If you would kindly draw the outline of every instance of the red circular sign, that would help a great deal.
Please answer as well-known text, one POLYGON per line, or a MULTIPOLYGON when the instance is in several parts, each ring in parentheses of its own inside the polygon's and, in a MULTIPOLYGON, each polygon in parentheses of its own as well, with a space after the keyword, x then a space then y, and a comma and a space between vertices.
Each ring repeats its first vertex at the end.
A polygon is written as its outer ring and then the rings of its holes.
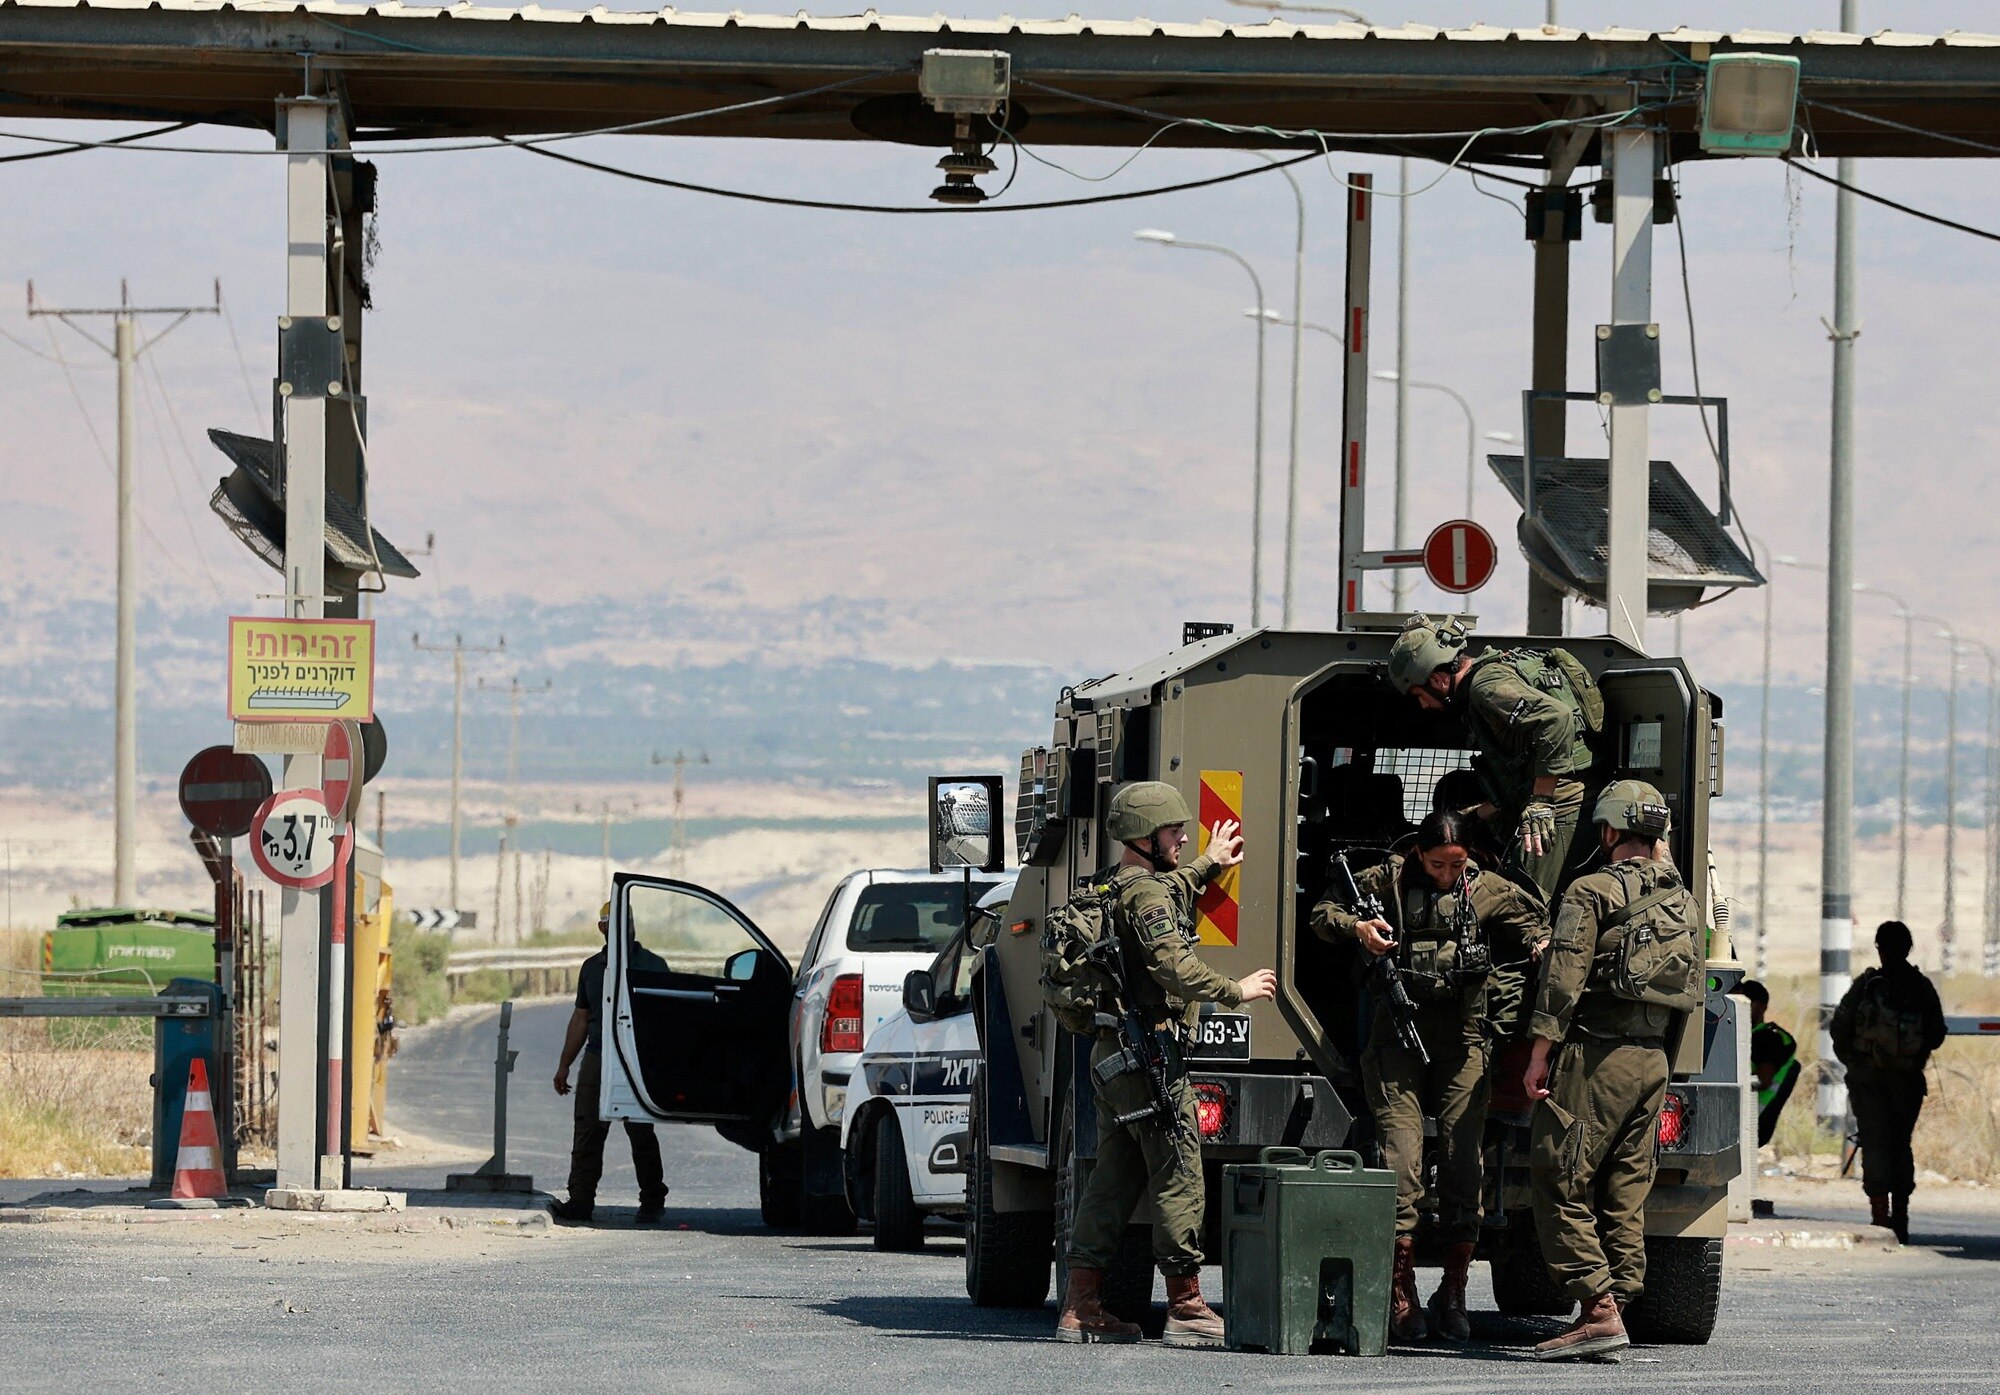
POLYGON ((249 835, 253 859, 265 875, 280 886, 307 889, 325 886, 334 878, 337 848, 335 818, 317 789, 290 789, 275 794, 258 810, 249 835))
POLYGON ((1480 525, 1470 520, 1455 520, 1443 524, 1432 531, 1425 543, 1423 554, 1426 577, 1435 585, 1448 593, 1463 594, 1476 590, 1490 580, 1497 564, 1497 549, 1493 537, 1480 525))
POLYGON ((350 805, 362 782, 361 749, 354 724, 337 720, 329 723, 322 754, 321 792, 328 808, 338 820, 346 821, 353 814, 350 805))
POLYGON ((248 833, 257 810, 272 793, 272 780, 266 763, 254 755, 237 753, 229 746, 214 746, 197 753, 185 766, 179 780, 179 805, 193 827, 218 838, 233 838, 248 833))

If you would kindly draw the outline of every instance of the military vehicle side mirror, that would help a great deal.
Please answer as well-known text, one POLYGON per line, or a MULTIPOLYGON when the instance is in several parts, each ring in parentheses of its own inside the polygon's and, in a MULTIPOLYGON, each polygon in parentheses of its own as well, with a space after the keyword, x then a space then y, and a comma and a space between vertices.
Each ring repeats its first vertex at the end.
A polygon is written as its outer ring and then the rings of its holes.
POLYGON ((1004 869, 1004 850, 1001 835, 1004 807, 1003 780, 997 776, 930 777, 929 783, 929 869, 935 873, 956 868, 994 873, 1004 869))
POLYGON ((936 987, 928 969, 914 969, 905 976, 902 996, 905 1009, 913 1021, 927 1021, 935 1018, 936 998, 936 987))

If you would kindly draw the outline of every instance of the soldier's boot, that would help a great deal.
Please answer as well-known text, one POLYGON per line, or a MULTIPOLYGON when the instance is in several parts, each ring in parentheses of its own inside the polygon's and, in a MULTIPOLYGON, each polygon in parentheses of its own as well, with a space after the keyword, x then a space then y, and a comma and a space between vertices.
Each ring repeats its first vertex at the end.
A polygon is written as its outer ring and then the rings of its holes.
POLYGON ((1140 1329, 1137 1325, 1123 1322, 1103 1307, 1101 1299, 1102 1270, 1073 1266, 1069 1269, 1064 1305, 1058 1321, 1058 1340, 1076 1343, 1130 1343, 1139 1340, 1140 1329))
POLYGON ((1453 1244, 1446 1251, 1442 1281, 1429 1302, 1429 1319, 1441 1336, 1452 1342, 1464 1342, 1470 1339, 1471 1334, 1466 1303, 1466 1288, 1475 1245, 1467 1242, 1453 1244))
POLYGON ((1871 1213, 1871 1225, 1883 1228, 1892 1228, 1893 1224, 1890 1208, 1891 1203, 1888 1194, 1876 1195, 1872 1194, 1868 1197, 1871 1213))
POLYGON ((659 1224, 664 1220, 665 1210, 664 1203, 670 1189, 664 1187, 656 1194, 642 1194, 635 1216, 635 1223, 641 1225, 659 1224))
POLYGON ((1532 1352, 1536 1360, 1557 1360, 1601 1357, 1629 1346, 1629 1340, 1615 1297, 1608 1293, 1583 1302, 1578 1316, 1569 1329, 1558 1336, 1538 1345, 1532 1352))
POLYGON ((1393 1339, 1405 1343, 1417 1343, 1428 1339, 1428 1328, 1415 1278, 1414 1253, 1414 1237, 1400 1235, 1395 1242, 1391 1295, 1390 1334, 1393 1339))
POLYGON ((1167 1317, 1162 1336, 1163 1345, 1179 1347, 1217 1347, 1222 1345, 1225 1333, 1222 1319, 1205 1301, 1200 1289, 1199 1275, 1191 1274, 1184 1276, 1168 1276, 1165 1280, 1168 1303, 1167 1317))
POLYGON ((586 1197, 551 1202, 548 1209, 553 1218, 560 1221, 582 1224, 592 1222, 594 1215, 594 1199, 586 1197))
POLYGON ((1907 1192, 1894 1195, 1891 1205, 1890 1225, 1899 1243, 1907 1245, 1909 1241, 1909 1204, 1910 1196, 1907 1192))

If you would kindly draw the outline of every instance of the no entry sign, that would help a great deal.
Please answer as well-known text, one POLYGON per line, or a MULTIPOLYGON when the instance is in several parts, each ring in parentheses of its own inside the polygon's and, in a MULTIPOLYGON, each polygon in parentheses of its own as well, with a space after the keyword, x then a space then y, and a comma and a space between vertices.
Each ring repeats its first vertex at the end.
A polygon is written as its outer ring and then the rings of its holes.
POLYGON ((1449 593, 1462 594, 1477 590, 1490 579, 1497 564, 1497 549, 1493 538, 1482 526, 1470 520, 1453 520, 1434 529, 1426 541, 1423 554, 1426 577, 1437 587, 1449 593))
POLYGON ((333 879, 336 857, 335 820, 319 790, 292 789, 274 795, 258 810, 250 832, 253 858, 265 875, 280 886, 307 889, 323 886, 333 879))
POLYGON ((198 753, 185 765, 179 781, 179 805, 192 826, 217 838, 234 838, 249 832, 259 807, 272 795, 272 781, 266 764, 256 756, 239 754, 227 746, 213 746, 198 753))
POLYGON ((328 724, 322 754, 321 791, 328 809, 342 822, 352 819, 362 782, 361 751, 358 725, 348 722, 336 721, 328 724))

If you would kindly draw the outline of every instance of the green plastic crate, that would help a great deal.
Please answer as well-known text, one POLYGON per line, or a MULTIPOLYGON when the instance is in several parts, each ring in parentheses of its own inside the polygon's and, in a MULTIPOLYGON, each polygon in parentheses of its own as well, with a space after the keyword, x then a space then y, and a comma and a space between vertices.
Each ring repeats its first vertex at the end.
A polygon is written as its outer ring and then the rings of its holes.
POLYGON ((1396 1179, 1391 1171, 1366 1168, 1357 1152, 1329 1150, 1315 1154, 1283 1147, 1262 1149, 1257 1163, 1225 1167, 1221 1213, 1226 1344, 1231 1349, 1296 1355, 1335 1348, 1363 1356, 1386 1355, 1396 1208, 1396 1179))

